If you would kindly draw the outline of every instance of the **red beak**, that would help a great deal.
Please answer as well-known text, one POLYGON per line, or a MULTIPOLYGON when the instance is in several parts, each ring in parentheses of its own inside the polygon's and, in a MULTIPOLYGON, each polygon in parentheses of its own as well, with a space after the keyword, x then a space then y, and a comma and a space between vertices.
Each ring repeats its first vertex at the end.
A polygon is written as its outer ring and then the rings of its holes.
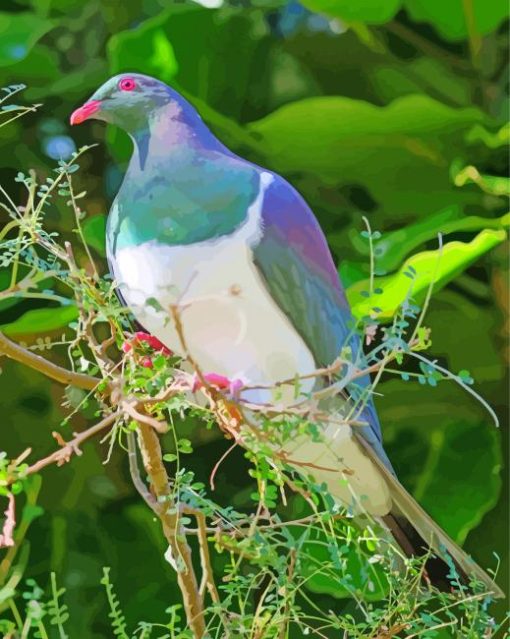
POLYGON ((91 100, 73 112, 70 118, 70 124, 72 125, 79 124, 91 117, 95 113, 99 110, 101 102, 100 100, 91 100))

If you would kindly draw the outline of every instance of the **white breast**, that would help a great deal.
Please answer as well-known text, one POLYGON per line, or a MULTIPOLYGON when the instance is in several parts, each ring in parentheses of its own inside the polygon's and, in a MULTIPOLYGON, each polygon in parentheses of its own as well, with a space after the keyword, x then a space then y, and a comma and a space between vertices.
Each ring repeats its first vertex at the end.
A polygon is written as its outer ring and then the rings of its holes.
MULTIPOLYGON (((231 237, 209 244, 204 243, 179 247, 171 247, 152 242, 118 251, 115 262, 115 276, 123 296, 140 323, 175 352, 183 354, 184 350, 173 324, 170 307, 176 304, 181 320, 187 349, 204 372, 215 372, 253 384, 269 384, 313 371, 315 367, 311 353, 288 319, 272 299, 252 261, 249 248, 242 238, 231 237)), ((263 400, 259 393, 252 393, 251 400, 263 400)))

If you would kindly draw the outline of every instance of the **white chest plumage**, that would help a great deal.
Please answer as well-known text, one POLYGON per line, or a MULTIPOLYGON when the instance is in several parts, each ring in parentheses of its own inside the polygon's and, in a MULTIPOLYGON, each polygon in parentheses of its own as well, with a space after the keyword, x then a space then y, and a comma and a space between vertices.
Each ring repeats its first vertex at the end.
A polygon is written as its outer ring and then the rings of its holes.
POLYGON ((293 377, 297 373, 310 373, 315 367, 311 353, 290 322, 274 302, 251 261, 250 248, 234 238, 208 244, 168 247, 152 242, 136 247, 123 249, 116 255, 115 276, 124 298, 141 324, 175 352, 183 354, 183 346, 175 329, 170 309, 172 305, 177 308, 182 325, 186 348, 204 372, 215 372, 253 384, 262 383, 266 384, 293 377))

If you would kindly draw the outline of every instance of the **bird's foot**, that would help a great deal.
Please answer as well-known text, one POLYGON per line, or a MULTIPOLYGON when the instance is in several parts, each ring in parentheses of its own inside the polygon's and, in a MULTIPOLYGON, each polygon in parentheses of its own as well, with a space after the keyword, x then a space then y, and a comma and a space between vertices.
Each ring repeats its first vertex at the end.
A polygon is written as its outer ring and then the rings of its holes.
POLYGON ((231 379, 223 375, 216 373, 210 373, 204 374, 201 378, 195 373, 193 380, 192 391, 195 392, 207 385, 213 387, 214 389, 228 391, 228 394, 234 399, 239 399, 240 392, 244 385, 243 381, 238 378, 231 379))
MULTIPOLYGON (((126 340, 122 345, 122 349, 124 353, 137 352, 149 349, 157 353, 169 357, 175 354, 157 338, 154 336, 142 331, 137 331, 131 338, 126 340)), ((140 364, 144 367, 149 368, 153 367, 152 356, 145 354, 140 360, 140 364)))

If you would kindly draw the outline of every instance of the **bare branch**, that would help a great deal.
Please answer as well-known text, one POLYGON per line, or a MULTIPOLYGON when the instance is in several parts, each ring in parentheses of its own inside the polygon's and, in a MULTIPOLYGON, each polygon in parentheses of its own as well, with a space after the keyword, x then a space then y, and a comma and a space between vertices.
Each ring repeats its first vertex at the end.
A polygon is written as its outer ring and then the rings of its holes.
POLYGON ((51 379, 66 385, 73 385, 86 390, 95 390, 102 380, 95 377, 80 373, 75 373, 55 364, 17 344, 0 332, 0 355, 4 355, 33 369, 37 370, 51 379))
POLYGON ((203 604, 192 560, 191 549, 186 539, 184 528, 180 522, 180 515, 173 505, 174 503, 167 474, 162 459, 162 453, 159 438, 153 427, 144 422, 139 422, 138 434, 140 448, 145 469, 150 479, 153 492, 159 505, 159 511, 158 515, 161 520, 164 534, 169 544, 170 551, 176 562, 178 584, 183 596, 184 607, 189 625, 196 639, 202 639, 205 635, 205 624, 203 604))

